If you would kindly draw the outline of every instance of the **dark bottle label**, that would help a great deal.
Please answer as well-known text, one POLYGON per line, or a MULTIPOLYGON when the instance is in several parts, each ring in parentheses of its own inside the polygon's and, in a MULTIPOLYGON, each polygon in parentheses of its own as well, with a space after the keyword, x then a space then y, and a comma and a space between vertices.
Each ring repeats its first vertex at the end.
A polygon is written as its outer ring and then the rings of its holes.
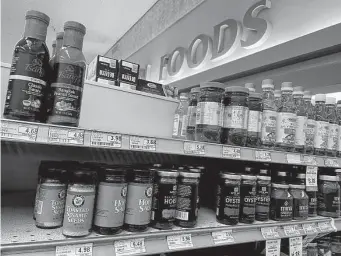
POLYGON ((293 217, 294 219, 299 218, 307 218, 308 216, 308 203, 310 201, 306 198, 302 199, 304 198, 297 199, 299 198, 294 198, 293 202, 294 204, 293 217))
POLYGON ((152 215, 151 219, 157 222, 161 222, 165 223, 174 221, 175 217, 176 204, 177 200, 176 194, 177 192, 177 185, 175 184, 162 184, 164 183, 159 184, 155 183, 154 186, 154 195, 153 200, 152 215))
POLYGON ((240 190, 240 203, 241 201, 240 210, 240 221, 242 222, 251 223, 249 222, 254 222, 255 218, 256 195, 256 185, 246 184, 242 184, 240 190))
POLYGON ((181 184, 179 185, 178 186, 177 193, 176 214, 176 219, 178 220, 191 222, 196 220, 197 219, 198 207, 197 203, 198 199, 198 184, 181 184))
POLYGON ((320 191, 318 192, 317 199, 317 204, 318 212, 323 214, 326 213, 330 213, 334 214, 339 215, 340 211, 340 202, 339 191, 332 190, 330 193, 323 193, 320 191))
POLYGON ((270 213, 271 219, 276 220, 284 220, 282 221, 292 220, 293 214, 293 200, 292 198, 288 199, 283 199, 271 198, 270 209, 270 213))
POLYGON ((53 115, 65 116, 78 119, 80 114, 81 102, 84 80, 84 67, 63 63, 56 63, 54 67, 55 72, 53 82, 51 85, 52 93, 53 97, 52 114, 53 115))
POLYGON ((239 218, 240 206, 240 190, 239 185, 228 185, 226 186, 219 186, 218 192, 217 195, 217 210, 216 214, 219 220, 225 220, 229 223, 234 224, 238 223, 239 218))
POLYGON ((267 220, 269 219, 270 203, 270 184, 258 184, 257 187, 256 207, 256 220, 262 221, 267 220))
POLYGON ((307 192, 306 192, 309 198, 308 207, 308 214, 311 215, 316 215, 317 206, 317 202, 316 193, 315 191, 309 191, 307 192))

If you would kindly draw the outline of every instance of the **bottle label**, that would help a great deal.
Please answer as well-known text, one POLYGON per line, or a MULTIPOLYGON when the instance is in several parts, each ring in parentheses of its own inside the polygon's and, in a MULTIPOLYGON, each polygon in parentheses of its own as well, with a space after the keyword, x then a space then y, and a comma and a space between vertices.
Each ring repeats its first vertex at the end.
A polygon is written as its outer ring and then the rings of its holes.
POLYGON ((323 184, 322 183, 319 187, 319 191, 317 193, 317 208, 318 214, 323 214, 327 213, 332 214, 334 213, 335 215, 339 216, 340 212, 340 194, 338 189, 333 189, 329 191, 324 188, 323 184))
POLYGON ((197 126, 196 125, 196 111, 197 107, 195 106, 189 106, 188 109, 188 126, 193 127, 197 126))
POLYGON ((178 136, 179 134, 179 130, 180 116, 179 114, 175 114, 174 116, 173 127, 173 134, 171 135, 175 136, 178 136))
POLYGON ((248 123, 247 128, 248 132, 252 132, 259 133, 261 130, 261 113, 260 111, 256 111, 250 110, 249 113, 248 119, 248 123))
POLYGON ((240 218, 242 222, 244 221, 253 222, 255 218, 256 197, 256 185, 241 185, 240 191, 241 209, 240 218))
POLYGON ((313 148, 314 146, 315 141, 315 137, 316 121, 311 119, 307 119, 307 121, 305 131, 305 143, 306 147, 313 148))
POLYGON ((269 110, 265 110, 263 111, 262 120, 261 139, 261 141, 266 143, 270 143, 274 144, 275 143, 276 135, 276 128, 277 116, 277 112, 275 111, 269 110))
POLYGON ((270 196, 270 184, 258 184, 257 187, 256 207, 256 219, 268 219, 269 217, 270 196))
POLYGON ((150 223, 151 212, 152 202, 153 189, 152 184, 146 183, 148 184, 136 183, 129 183, 128 188, 127 203, 124 223, 132 225, 146 225, 150 223))
MULTIPOLYGON (((294 199, 294 210, 293 214, 294 218, 304 218, 308 217, 308 198, 304 199, 294 199)), ((303 190, 302 193, 304 194, 303 190)))
POLYGON ((227 219, 236 222, 238 222, 239 218, 240 206, 240 189, 239 185, 233 186, 234 185, 230 185, 228 186, 218 186, 217 197, 217 216, 218 216, 222 219, 227 219))
POLYGON ((289 113, 281 112, 279 113, 278 114, 277 122, 276 137, 276 143, 282 143, 287 145, 294 146, 295 144, 295 131, 297 124, 297 118, 296 114, 292 113, 289 113))
POLYGON ((335 124, 329 124, 328 144, 327 148, 330 150, 335 151, 338 149, 338 141, 339 125, 335 124))
POLYGON ((222 118, 223 110, 222 105, 221 103, 213 102, 199 102, 197 106, 196 120, 196 124, 207 125, 222 126, 222 118))
POLYGON ((315 143, 314 147, 320 149, 326 149, 328 144, 328 137, 329 123, 324 121, 316 121, 316 126, 315 139, 315 143))
POLYGON ((176 196, 177 190, 177 185, 175 184, 166 184, 160 183, 162 184, 155 183, 154 186, 153 206, 153 210, 152 219, 158 221, 166 222, 170 222, 174 221, 175 217, 176 204, 177 200, 176 196))
POLYGON ((309 215, 316 215, 317 206, 317 202, 316 193, 315 191, 308 191, 306 192, 309 198, 308 208, 309 206, 308 211, 309 215))
POLYGON ((293 208, 293 202, 292 198, 288 199, 271 198, 270 209, 271 219, 276 220, 292 220, 293 208))
POLYGON ((84 78, 84 67, 63 63, 56 63, 54 66, 55 74, 54 81, 51 85, 52 92, 53 98, 52 115, 65 116, 78 119, 80 114, 81 102, 83 88, 84 78))
POLYGON ((295 135, 295 145, 300 146, 304 146, 305 144, 306 138, 305 133, 307 121, 307 117, 303 116, 297 116, 297 125, 295 135))
POLYGON ((186 136, 187 134, 188 119, 188 115, 183 115, 182 119, 181 132, 181 136, 186 136))
POLYGON ((198 204, 197 206, 198 200, 198 184, 179 184, 177 188, 177 196, 176 215, 176 219, 186 221, 192 221, 196 219, 197 218, 198 204))
POLYGON ((101 227, 106 227, 110 228, 115 227, 122 227, 124 220, 124 215, 126 203, 127 187, 127 183, 114 183, 100 182, 98 189, 96 209, 94 219, 94 225, 101 227))
POLYGON ((224 110, 223 126, 224 128, 243 129, 247 129, 247 123, 248 109, 247 107, 239 106, 226 106, 224 110))

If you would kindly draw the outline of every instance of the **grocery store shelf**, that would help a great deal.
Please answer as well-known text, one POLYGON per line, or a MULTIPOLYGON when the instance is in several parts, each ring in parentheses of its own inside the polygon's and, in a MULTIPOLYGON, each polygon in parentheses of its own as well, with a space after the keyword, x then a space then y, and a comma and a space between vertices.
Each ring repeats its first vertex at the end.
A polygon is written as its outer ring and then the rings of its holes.
POLYGON ((337 167, 341 166, 341 158, 328 157, 289 153, 279 151, 256 149, 244 147, 237 147, 226 145, 181 140, 169 138, 165 138, 145 137, 140 135, 126 134, 86 129, 25 122, 1 119, 1 139, 4 141, 25 142, 39 144, 71 146, 112 149, 119 150, 128 150, 180 155, 194 156, 216 158, 278 163, 289 164, 337 167))

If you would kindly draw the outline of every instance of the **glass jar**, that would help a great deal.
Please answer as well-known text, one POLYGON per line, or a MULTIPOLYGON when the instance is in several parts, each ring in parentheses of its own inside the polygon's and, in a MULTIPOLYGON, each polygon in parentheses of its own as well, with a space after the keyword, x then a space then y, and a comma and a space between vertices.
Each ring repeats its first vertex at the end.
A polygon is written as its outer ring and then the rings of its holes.
POLYGON ((255 221, 256 201, 256 192, 257 178, 256 176, 248 175, 242 175, 241 177, 240 194, 240 222, 249 224, 254 222, 255 221))
POLYGON ((189 140, 195 140, 195 136, 196 118, 196 114, 198 101, 198 97, 200 92, 200 88, 199 87, 191 88, 189 100, 189 105, 187 115, 188 119, 187 130, 186 139, 189 140))
POLYGON ((318 181, 317 205, 317 211, 318 215, 328 217, 335 217, 333 218, 339 217, 340 213, 340 187, 338 183, 338 177, 334 176, 324 175, 320 175, 318 181))
POLYGON ((197 224, 198 210, 198 197, 199 183, 200 173, 186 172, 179 172, 179 180, 177 190, 177 196, 176 215, 175 224, 181 227, 193 227, 197 224))
POLYGON ((188 103, 189 105, 188 98, 188 94, 186 93, 181 93, 180 96, 180 101, 174 115, 173 128, 173 132, 172 137, 175 138, 186 139, 186 132, 188 120, 188 114, 187 116, 188 110, 188 103))
POLYGON ((329 124, 327 120, 325 106, 326 99, 326 95, 324 94, 316 94, 315 98, 315 102, 316 124, 315 137, 314 154, 317 155, 325 155, 326 149, 327 149, 328 139, 329 124))
POLYGON ((154 185, 153 194, 151 221, 153 227, 159 229, 171 229, 175 220, 175 216, 177 195, 177 178, 179 174, 176 172, 159 170, 156 174, 154 185))
POLYGON ((207 82, 200 85, 200 93, 198 99, 196 118, 196 123, 195 138, 197 141, 217 143, 220 143, 221 138, 221 134, 223 115, 223 106, 222 101, 225 85, 221 83, 213 82, 207 82))
POLYGON ((74 169, 76 170, 69 171, 69 182, 67 192, 63 225, 63 235, 70 237, 79 237, 89 235, 91 231, 92 227, 94 205, 95 201, 97 178, 97 172, 92 170, 84 165, 80 165, 74 169))
POLYGON ((270 205, 271 185, 271 177, 267 176, 257 176, 257 187, 256 208, 256 212, 255 219, 258 221, 268 221, 269 219, 270 205))
POLYGON ((259 93, 250 92, 249 97, 249 111, 247 129, 247 139, 246 146, 251 147, 257 148, 260 147, 261 143, 260 136, 262 120, 262 95, 259 93))
POLYGON ((338 157, 341 157, 341 101, 340 99, 337 103, 336 111, 337 119, 339 127, 338 142, 338 148, 337 153, 338 157))
POLYGON ((120 232, 124 222, 124 216, 126 203, 127 187, 126 173, 127 171, 125 167, 121 166, 102 166, 102 172, 100 176, 100 180, 98 188, 96 207, 94 219, 94 224, 93 228, 95 232, 105 235, 111 235, 120 232))
POLYGON ((132 232, 140 232, 145 231, 150 223, 151 217, 152 200, 153 190, 154 171, 143 168, 137 167, 133 169, 128 181, 128 186, 126 208, 124 223, 125 229, 132 232))
MULTIPOLYGON (((308 187, 307 186, 305 191, 309 199, 308 204, 308 216, 311 217, 315 217, 317 214, 317 204, 316 191, 310 191, 313 189, 308 189, 308 187)), ((294 183, 300 185, 305 185, 306 183, 306 174, 304 173, 298 173, 295 178, 294 183)))
POLYGON ((289 192, 293 197, 293 219, 296 220, 303 220, 308 218, 308 209, 309 199, 305 191, 305 185, 290 184, 290 188, 289 192))
POLYGON ((245 146, 246 142, 247 134, 248 114, 249 110, 248 107, 248 103, 249 89, 239 86, 232 86, 226 88, 223 102, 224 104, 223 127, 222 132, 222 138, 221 142, 224 144, 234 145, 241 146, 245 146))
POLYGON ((270 219, 278 221, 291 221, 293 217, 293 198, 291 194, 289 192, 289 185, 285 184, 272 183, 272 188, 271 193, 270 214, 270 219))
POLYGON ((236 174, 224 173, 220 173, 220 177, 216 193, 216 217, 217 221, 223 224, 230 225, 234 225, 238 224, 239 220, 240 204, 240 192, 241 176, 236 174))

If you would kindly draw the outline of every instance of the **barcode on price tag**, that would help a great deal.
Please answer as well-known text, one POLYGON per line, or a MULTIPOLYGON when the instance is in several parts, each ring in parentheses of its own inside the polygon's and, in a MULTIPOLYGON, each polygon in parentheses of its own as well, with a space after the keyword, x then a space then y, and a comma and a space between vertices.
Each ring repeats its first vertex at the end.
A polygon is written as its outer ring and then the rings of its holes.
POLYGON ((264 161, 268 162, 272 161, 271 157, 271 153, 268 151, 255 151, 255 159, 259 161, 264 161))
POLYGON ((52 143, 65 144, 83 145, 84 143, 84 130, 72 129, 62 128, 50 127, 48 133, 48 142, 52 143))
POLYGON ((280 253, 281 239, 277 239, 273 240, 266 240, 266 256, 280 256, 280 253))
POLYGON ((304 154, 303 159, 304 164, 316 166, 317 165, 317 161, 315 156, 305 155, 304 154))
POLYGON ((339 167, 339 164, 337 160, 338 159, 328 158, 326 159, 325 160, 325 166, 330 167, 339 167))
POLYGON ((135 150, 155 151, 156 151, 156 139, 154 138, 143 137, 135 136, 130 136, 130 149, 135 150))
POLYGON ((232 234, 232 230, 227 230, 229 231, 220 231, 212 232, 212 236, 214 244, 230 243, 234 243, 235 241, 235 240, 232 234))
POLYGON ((168 248, 171 250, 181 249, 185 248, 189 248, 193 247, 192 238, 191 239, 191 234, 182 234, 184 235, 179 235, 167 236, 167 240, 168 248))
POLYGON ((297 154, 287 154, 286 153, 287 163, 292 164, 301 164, 302 160, 301 162, 301 155, 297 154))
POLYGON ((187 154, 201 155, 205 155, 205 146, 204 144, 189 142, 184 142, 184 153, 187 154))
POLYGON ((334 224, 334 220, 332 219, 331 221, 319 222, 318 224, 318 228, 319 228, 321 232, 325 233, 329 232, 333 232, 336 231, 335 225, 334 224))
POLYGON ((92 253, 93 245, 92 243, 89 243, 85 244, 70 245, 62 246, 56 246, 56 256, 90 256, 94 255, 92 253))
POLYGON ((120 148, 121 148, 122 144, 122 135, 120 134, 107 133, 99 132, 93 132, 91 133, 90 142, 90 146, 101 147, 120 148))
POLYGON ((300 236, 296 237, 293 237, 289 238, 289 248, 290 256, 302 256, 302 237, 300 236))
POLYGON ((317 234, 318 232, 316 228, 316 224, 314 223, 309 223, 301 225, 303 226, 303 228, 304 232, 308 235, 310 235, 317 234))
POLYGON ((235 147, 223 146, 223 151, 222 156, 225 158, 240 159, 241 157, 241 148, 237 147, 235 147))
POLYGON ((2 121, 1 124, 1 138, 13 139, 27 141, 36 141, 38 130, 38 126, 36 125, 32 125, 18 122, 2 121))
POLYGON ((298 236, 300 235, 299 226, 297 225, 287 225, 289 226, 284 226, 284 232, 286 236, 298 236))
POLYGON ((280 236, 278 232, 278 227, 264 227, 266 228, 261 228, 261 230, 262 236, 263 236, 265 240, 272 239, 280 238, 280 236))
POLYGON ((318 167, 314 166, 307 166, 306 169, 306 190, 309 191, 317 191, 317 173, 318 167))
POLYGON ((146 251, 144 238, 138 238, 136 239, 131 239, 115 241, 114 244, 114 248, 116 256, 135 255, 133 254, 145 253, 146 251))

